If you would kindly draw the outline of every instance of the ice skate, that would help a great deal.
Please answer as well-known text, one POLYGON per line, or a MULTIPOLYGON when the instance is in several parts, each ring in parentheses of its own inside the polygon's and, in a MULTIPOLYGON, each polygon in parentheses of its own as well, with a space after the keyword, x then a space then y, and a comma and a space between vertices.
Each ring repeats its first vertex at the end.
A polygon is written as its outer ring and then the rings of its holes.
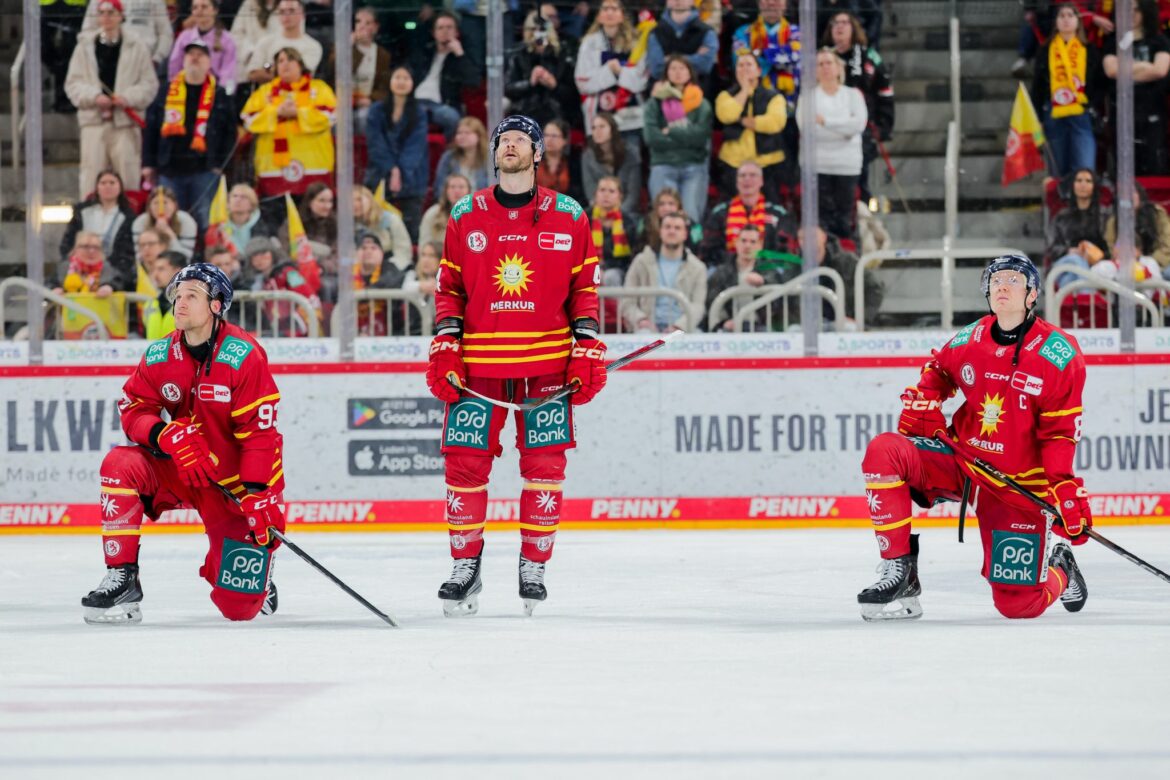
POLYGON ((547 590, 544 583, 545 564, 531 561, 521 556, 519 562, 519 594, 522 598, 525 614, 530 617, 538 603, 544 601, 547 597, 547 590))
POLYGON ((1078 612, 1084 607, 1088 595, 1085 580, 1074 557, 1070 546, 1061 542, 1054 545, 1049 559, 1049 565, 1060 569, 1067 577, 1067 587, 1059 599, 1068 612, 1078 612))
POLYGON ((910 538, 910 553, 895 559, 883 559, 877 569, 881 579, 857 595, 863 619, 869 622, 916 619, 922 616, 922 610, 918 600, 921 590, 917 567, 918 557, 918 535, 912 534, 910 538))
POLYGON ((272 615, 277 611, 278 605, 278 593, 277 588, 274 582, 270 580, 267 587, 265 598, 260 611, 260 615, 272 615))
POLYGON ((452 572, 447 581, 442 584, 438 592, 438 597, 442 600, 444 615, 448 617, 467 617, 475 615, 478 610, 478 594, 483 589, 480 574, 481 557, 454 559, 452 572))
POLYGON ((83 619, 89 624, 139 623, 142 619, 140 605, 143 595, 139 578, 139 568, 137 564, 127 564, 120 566, 109 567, 101 583, 81 600, 83 608, 83 619))

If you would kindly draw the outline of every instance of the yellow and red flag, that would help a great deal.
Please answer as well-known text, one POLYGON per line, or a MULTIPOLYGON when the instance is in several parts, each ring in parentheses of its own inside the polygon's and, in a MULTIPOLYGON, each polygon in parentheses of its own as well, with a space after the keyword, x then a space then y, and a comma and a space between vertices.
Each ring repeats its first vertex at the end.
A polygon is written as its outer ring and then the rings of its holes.
POLYGON ((208 223, 210 228, 227 222, 229 218, 228 207, 228 196, 226 182, 226 178, 221 175, 217 187, 216 193, 211 202, 209 210, 208 223))
POLYGON ((285 196, 289 246, 289 251, 301 274, 314 290, 319 290, 321 285, 320 276, 320 269, 311 246, 298 210, 290 194, 286 192, 285 196))
POLYGON ((1046 168, 1039 148, 1046 142, 1042 126, 1028 94, 1021 82, 1018 87, 1012 110, 1001 184, 1005 186, 1036 171, 1041 171, 1046 168))

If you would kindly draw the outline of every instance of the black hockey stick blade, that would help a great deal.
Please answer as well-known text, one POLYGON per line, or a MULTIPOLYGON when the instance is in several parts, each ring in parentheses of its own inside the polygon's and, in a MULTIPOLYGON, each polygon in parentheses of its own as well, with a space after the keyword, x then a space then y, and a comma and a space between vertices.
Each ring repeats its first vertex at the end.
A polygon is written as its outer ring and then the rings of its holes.
MULTIPOLYGON (((498 406, 515 411, 531 411, 576 392, 577 385, 567 385, 550 394, 518 404, 499 400, 479 393, 460 384, 453 372, 448 374, 447 379, 452 386, 459 390, 498 406)), ((620 369, 632 362, 661 347, 684 331, 676 330, 665 336, 639 348, 606 365, 606 374, 620 369)))
MULTIPOLYGON (((996 480, 1001 482, 1030 500, 1041 509, 1062 522, 1058 509, 1054 506, 1033 493, 1000 470, 980 458, 975 458, 973 462, 974 466, 983 471, 996 480)), ((1145 561, 1102 535, 1093 528, 1087 528, 1083 533, 1140 568, 1170 584, 1170 575, 1145 561)))
MULTIPOLYGON (((399 628, 399 624, 389 615, 380 610, 346 584, 296 544, 289 540, 286 535, 274 527, 269 526, 268 530, 295 554, 322 574, 355 600, 392 627, 399 628)), ((217 488, 230 500, 237 506, 241 505, 240 500, 225 487, 215 482, 217 488)))

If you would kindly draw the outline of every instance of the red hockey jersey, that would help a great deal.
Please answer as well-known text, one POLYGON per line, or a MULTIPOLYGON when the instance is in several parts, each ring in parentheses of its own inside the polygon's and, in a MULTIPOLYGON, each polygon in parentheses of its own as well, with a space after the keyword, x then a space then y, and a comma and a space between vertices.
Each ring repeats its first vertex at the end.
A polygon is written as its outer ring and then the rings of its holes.
MULTIPOLYGON (((1036 319, 1022 338, 1017 366, 1012 364, 1017 347, 997 345, 990 333, 996 317, 989 315, 961 329, 924 368, 917 387, 937 391, 946 399, 960 389, 966 399, 950 420, 954 439, 967 459, 980 457, 1042 496, 1049 485, 1073 477, 1075 447, 1082 434, 1082 394, 1086 376, 1084 358, 1074 337, 1044 320, 1036 319)), ((991 479, 968 468, 968 472, 986 485, 991 479)))
POLYGON ((525 207, 510 210, 499 204, 490 187, 464 197, 452 206, 436 288, 436 322, 452 316, 463 319, 463 357, 469 376, 520 378, 564 372, 571 347, 570 322, 581 317, 597 319, 600 270, 588 220, 576 200, 539 186, 535 198, 525 207))
POLYGON ((214 478, 238 495, 244 491, 241 482, 264 483, 278 490, 283 490, 282 437, 276 426, 280 394, 269 369, 265 351, 249 333, 230 323, 220 322, 208 361, 200 366, 181 344, 181 332, 176 330, 169 337, 151 343, 131 378, 125 384, 119 405, 123 430, 132 442, 149 446, 151 429, 162 420, 161 413, 165 410, 171 418, 190 417, 203 425, 201 430, 218 462, 214 478))

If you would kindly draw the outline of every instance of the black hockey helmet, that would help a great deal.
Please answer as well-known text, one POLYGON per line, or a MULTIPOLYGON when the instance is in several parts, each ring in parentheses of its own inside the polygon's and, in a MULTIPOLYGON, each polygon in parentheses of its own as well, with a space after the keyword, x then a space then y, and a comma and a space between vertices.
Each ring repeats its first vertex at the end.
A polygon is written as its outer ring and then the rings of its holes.
POLYGON ((503 118, 491 134, 489 145, 489 152, 493 166, 498 168, 495 163, 500 137, 503 132, 514 130, 524 133, 531 139, 533 148, 534 166, 539 165, 535 157, 544 153, 544 142, 542 129, 535 120, 525 115, 516 114, 503 118))
POLYGON ((180 283, 187 281, 199 282, 204 285, 210 300, 220 300, 222 304, 221 310, 216 316, 222 318, 230 308, 233 300, 233 288, 230 280, 218 267, 207 263, 196 263, 185 267, 178 271, 166 288, 166 296, 168 301, 173 302, 177 294, 180 283))

